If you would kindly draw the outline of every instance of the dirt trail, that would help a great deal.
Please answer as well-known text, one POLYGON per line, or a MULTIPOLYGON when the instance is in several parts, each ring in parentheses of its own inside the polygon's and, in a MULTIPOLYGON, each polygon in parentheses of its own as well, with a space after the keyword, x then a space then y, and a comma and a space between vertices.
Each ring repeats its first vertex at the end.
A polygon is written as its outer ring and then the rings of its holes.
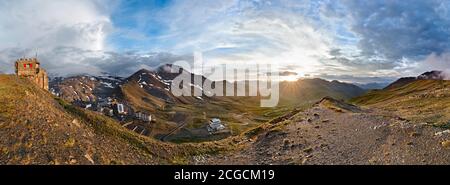
POLYGON ((235 152, 213 156, 206 156, 196 157, 195 164, 450 164, 450 148, 445 148, 441 143, 450 139, 450 134, 444 134, 436 136, 436 133, 446 130, 427 125, 423 123, 413 123, 387 112, 376 110, 366 110, 360 113, 348 112, 344 113, 321 107, 315 107, 298 114, 291 118, 289 124, 281 128, 274 129, 262 134, 255 139, 242 144, 244 149, 235 152))

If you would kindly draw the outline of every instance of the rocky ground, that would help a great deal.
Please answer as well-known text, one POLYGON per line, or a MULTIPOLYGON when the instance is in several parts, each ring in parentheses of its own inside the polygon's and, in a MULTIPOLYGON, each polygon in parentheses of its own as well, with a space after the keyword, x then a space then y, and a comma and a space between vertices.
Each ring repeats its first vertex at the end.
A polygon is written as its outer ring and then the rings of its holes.
POLYGON ((450 131, 423 123, 414 123, 391 113, 376 109, 367 109, 359 111, 344 111, 318 105, 312 108, 297 114, 288 120, 277 124, 280 125, 265 132, 252 139, 247 140, 241 144, 242 149, 234 152, 211 156, 197 156, 193 159, 195 164, 313 164, 405 164, 450 164, 450 131))

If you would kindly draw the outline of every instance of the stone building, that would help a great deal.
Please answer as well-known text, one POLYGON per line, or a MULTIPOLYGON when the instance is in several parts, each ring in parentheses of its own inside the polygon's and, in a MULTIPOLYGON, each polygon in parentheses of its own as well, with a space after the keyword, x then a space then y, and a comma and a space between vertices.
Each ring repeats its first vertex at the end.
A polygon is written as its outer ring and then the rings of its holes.
POLYGON ((15 63, 15 71, 17 76, 21 77, 25 77, 29 79, 35 83, 41 88, 48 90, 49 86, 48 85, 48 76, 46 72, 42 67, 41 69, 40 62, 36 59, 38 58, 20 58, 22 59, 18 59, 15 63))

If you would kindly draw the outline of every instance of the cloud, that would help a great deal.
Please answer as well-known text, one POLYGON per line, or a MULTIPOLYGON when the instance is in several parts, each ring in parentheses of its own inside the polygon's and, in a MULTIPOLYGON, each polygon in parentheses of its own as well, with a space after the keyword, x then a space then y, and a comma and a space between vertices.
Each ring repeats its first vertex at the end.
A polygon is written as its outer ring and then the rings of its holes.
MULTIPOLYGON (((368 59, 377 58, 395 63, 405 58, 413 60, 418 60, 432 53, 442 54, 450 49, 450 9, 450 2, 438 0, 421 1, 423 0, 401 1, 372 1, 366 2, 354 0, 342 1, 342 5, 349 16, 337 15, 346 20, 349 28, 348 32, 352 32, 359 37, 358 46, 361 54, 368 59)), ((329 6, 328 12, 340 12, 333 9, 334 6, 329 6)))
POLYGON ((362 76, 377 76, 396 77, 417 75, 418 71, 423 72, 422 63, 426 57, 433 53, 440 55, 450 50, 450 2, 438 0, 422 1, 418 0, 406 1, 386 1, 382 0, 365 2, 354 0, 346 0, 342 1, 320 1, 319 6, 320 12, 315 25, 325 29, 332 35, 329 56, 323 58, 320 71, 324 71, 328 74, 362 76))
POLYGON ((283 76, 297 76, 298 74, 299 73, 288 71, 283 71, 278 73, 280 74, 278 75, 283 76))
POLYGON ((359 78, 380 76, 389 78, 412 75, 423 69, 432 54, 442 57, 450 51, 450 2, 435 0, 423 1, 419 0, 405 1, 374 1, 364 2, 353 0, 336 1, 322 0, 280 0, 276 1, 260 0, 244 0, 210 1, 195 0, 185 1, 178 0, 170 1, 76 0, 56 1, 47 0, 33 1, 0 1, 0 71, 13 72, 12 64, 15 59, 24 56, 34 56, 37 48, 42 64, 52 73, 64 74, 109 72, 114 74, 127 75, 140 68, 152 68, 156 65, 181 59, 191 61, 193 52, 203 52, 204 60, 209 67, 221 64, 270 63, 276 65, 280 71, 292 71, 301 76, 306 74, 316 76, 325 73, 338 78, 345 78, 365 81, 359 78))
POLYGON ((193 55, 176 55, 169 53, 163 53, 159 52, 157 53, 153 52, 147 53, 139 53, 131 52, 123 53, 111 52, 107 52, 101 59, 97 58, 89 58, 85 59, 85 62, 93 62, 96 67, 111 74, 119 76, 128 76, 133 73, 141 69, 147 69, 151 70, 156 68, 163 64, 174 63, 178 61, 185 61, 192 64, 193 59, 193 55))
POLYGON ((445 75, 447 80, 450 80, 450 53, 445 53, 439 54, 433 53, 428 56, 422 61, 418 62, 417 66, 419 66, 416 68, 422 70, 420 71, 418 70, 415 72, 420 73, 426 71, 438 70, 443 71, 445 75))
MULTIPOLYGON (((179 54, 191 53, 195 51, 203 52, 205 59, 209 65, 227 64, 235 62, 242 63, 272 63, 280 66, 291 65, 297 65, 302 73, 314 71, 315 65, 319 65, 318 59, 322 56, 328 54, 329 36, 320 29, 316 29, 308 19, 304 17, 305 12, 299 13, 298 9, 304 9, 313 8, 314 3, 304 5, 295 1, 252 1, 248 0, 234 1, 175 1, 159 9, 152 9, 135 12, 130 21, 120 21, 124 22, 139 22, 141 26, 132 27, 127 32, 136 35, 143 32, 147 32, 147 38, 139 37, 138 42, 147 47, 162 51, 168 51, 179 54)), ((135 42, 132 37, 124 36, 121 40, 127 40, 126 43, 135 42)))
POLYGON ((55 63, 45 63, 47 69, 51 69, 50 72, 55 76, 69 76, 81 74, 86 74, 99 75, 105 73, 113 75, 126 77, 141 69, 154 69, 162 64, 171 63, 183 60, 183 61, 192 62, 194 56, 188 55, 175 55, 168 53, 145 53, 128 51, 130 52, 114 52, 110 51, 108 52, 100 51, 84 50, 72 47, 59 47, 54 49, 51 53, 55 53, 53 54, 43 55, 39 58, 43 61, 49 61, 54 57, 63 59, 55 63), (77 60, 76 64, 72 63, 77 60))
POLYGON ((101 51, 108 49, 106 45, 106 38, 112 27, 108 14, 108 8, 115 3, 112 1, 106 1, 69 0, 61 1, 42 0, 36 1, 16 0, 18 1, 0 1, 0 41, 0 53, 2 54, 0 59, 1 69, 10 72, 12 71, 12 63, 19 57, 29 57, 33 56, 37 53, 45 58, 44 66, 61 66, 62 63, 70 63, 75 65, 67 65, 66 68, 73 68, 76 64, 85 65, 76 60, 68 61, 71 56, 65 56, 58 53, 54 53, 58 48, 67 47, 79 48, 83 50, 101 51))

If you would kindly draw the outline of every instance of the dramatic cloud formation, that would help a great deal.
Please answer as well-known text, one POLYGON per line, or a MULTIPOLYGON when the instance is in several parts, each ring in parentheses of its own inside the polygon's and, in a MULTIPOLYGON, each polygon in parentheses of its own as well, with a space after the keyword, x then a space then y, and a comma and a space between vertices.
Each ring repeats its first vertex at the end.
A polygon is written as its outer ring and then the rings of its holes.
POLYGON ((361 36, 359 46, 363 54, 369 56, 381 56, 387 59, 398 60, 405 57, 414 59, 419 56, 428 55, 433 52, 440 54, 450 48, 450 1, 427 0, 427 1, 416 0, 414 1, 371 1, 367 2, 357 1, 349 1, 347 5, 353 19, 352 30, 361 36))
POLYGON ((279 65, 279 71, 290 71, 299 76, 310 76, 337 79, 350 82, 368 83, 373 82, 387 82, 401 76, 414 76, 427 70, 448 68, 450 47, 450 2, 442 0, 427 0, 393 1, 377 0, 369 1, 347 0, 338 1, 330 0, 226 0, 222 1, 182 0, 154 0, 146 1, 134 0, 130 1, 118 0, 66 0, 62 1, 40 0, 32 1, 20 0, 14 1, 0 0, 0 71, 13 72, 11 64, 17 57, 32 56, 38 49, 39 57, 50 73, 65 75, 84 73, 98 74, 104 72, 126 76, 140 68, 153 68, 164 63, 170 63, 179 60, 192 61, 193 52, 202 52, 207 68, 221 64, 270 63, 279 65))
POLYGON ((340 32, 348 33, 357 40, 356 45, 357 56, 353 53, 342 54, 339 50, 330 53, 335 55, 334 60, 341 64, 353 66, 360 64, 374 71, 400 75, 413 74, 418 72, 417 64, 429 55, 440 54, 450 51, 450 1, 435 0, 423 1, 419 0, 405 1, 362 1, 350 0, 331 3, 325 9, 327 16, 333 17, 345 23, 339 29, 344 30, 340 32))
POLYGON ((282 76, 297 76, 298 74, 299 73, 288 71, 282 71, 284 72, 280 72, 279 75, 282 76))
POLYGON ((101 51, 107 49, 105 42, 106 37, 111 28, 111 22, 107 10, 99 7, 106 7, 106 4, 100 3, 96 1, 78 0, 66 0, 62 1, 42 0, 33 1, 25 0, 19 0, 15 1, 0 1, 0 61, 3 69, 11 72, 12 62, 19 57, 25 56, 30 57, 38 53, 40 58, 46 58, 44 66, 51 66, 64 69, 67 68, 79 69, 78 65, 86 65, 77 60, 69 60, 74 58, 83 58, 83 56, 66 56, 59 52, 59 48, 68 47, 76 48, 83 50, 101 51))
MULTIPOLYGON (((301 69, 300 74, 313 73, 321 65, 319 59, 328 55, 330 40, 328 35, 315 28, 311 21, 301 15, 294 9, 290 9, 295 2, 253 1, 175 1, 157 9, 153 9, 134 12, 133 17, 138 26, 122 20, 123 16, 117 15, 119 22, 123 22, 127 34, 122 34, 116 41, 131 43, 139 43, 137 47, 145 47, 140 49, 156 49, 160 51, 168 51, 176 53, 191 53, 195 51, 202 52, 208 66, 237 63, 274 63, 280 66, 295 64, 301 69), (137 33, 147 32, 146 37, 139 37, 137 33), (156 26, 150 29, 148 25, 156 26)), ((312 8, 310 5, 301 8, 306 10, 312 8)))
POLYGON ((62 46, 72 46, 94 50, 100 50, 104 49, 105 32, 110 23, 108 16, 103 12, 99 11, 94 1, 80 1, 76 0, 70 1, 61 1, 41 0, 37 1, 20 0, 16 1, 0 1, 0 23, 2 30, 0 37, 2 41, 1 49, 8 47, 33 48, 46 48, 57 45, 62 46))
POLYGON ((433 53, 430 55, 422 61, 421 61, 415 65, 419 66, 415 69, 429 70, 427 71, 436 70, 440 70, 444 72, 446 79, 449 79, 450 81, 450 53, 446 53, 440 54, 433 53))

